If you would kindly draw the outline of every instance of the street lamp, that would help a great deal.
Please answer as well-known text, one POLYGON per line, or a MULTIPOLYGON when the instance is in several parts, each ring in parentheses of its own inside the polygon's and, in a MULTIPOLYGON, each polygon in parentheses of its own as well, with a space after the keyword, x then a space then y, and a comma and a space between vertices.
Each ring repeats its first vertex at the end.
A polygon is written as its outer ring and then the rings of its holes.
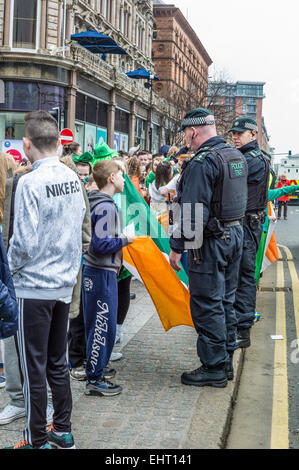
POLYGON ((145 88, 150 89, 150 100, 149 119, 150 124, 149 133, 149 146, 150 154, 152 151, 152 138, 153 134, 152 121, 152 114, 153 94, 153 81, 155 78, 155 76, 151 74, 150 75, 148 80, 150 80, 144 84, 145 88))
POLYGON ((149 108, 150 116, 149 121, 150 125, 149 134, 149 142, 150 152, 152 152, 152 118, 153 96, 153 81, 155 80, 159 80, 159 79, 156 75, 152 74, 144 69, 145 68, 141 68, 134 71, 126 73, 126 74, 129 78, 136 79, 143 79, 147 80, 144 84, 144 85, 146 89, 150 89, 150 110, 149 108))

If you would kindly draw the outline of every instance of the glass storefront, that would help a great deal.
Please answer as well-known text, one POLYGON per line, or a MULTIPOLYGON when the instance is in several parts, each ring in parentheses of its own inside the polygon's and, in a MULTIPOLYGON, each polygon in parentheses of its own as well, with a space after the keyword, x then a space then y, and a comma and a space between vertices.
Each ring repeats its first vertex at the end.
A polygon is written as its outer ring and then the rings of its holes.
POLYGON ((65 91, 64 87, 49 84, 34 82, 28 82, 4 80, 5 92, 5 96, 4 103, 0 103, 0 110, 13 111, 26 111, 28 112, 36 110, 42 110, 49 111, 54 107, 60 107, 61 111, 64 112, 65 98, 65 91))
POLYGON ((101 140, 107 143, 107 130, 108 108, 107 104, 88 95, 78 92, 76 98, 76 111, 75 134, 75 141, 79 143, 83 151, 88 151, 93 154, 94 146, 101 140))
POLYGON ((60 107, 61 111, 64 112, 65 98, 65 91, 64 87, 49 84, 34 82, 24 82, 20 81, 4 80, 4 102, 0 104, 0 150, 10 153, 14 156, 14 151, 23 156, 22 144, 22 140, 24 133, 24 118, 27 113, 32 111, 41 110, 49 111, 54 107, 60 107))
POLYGON ((140 148, 144 150, 146 149, 146 120, 136 117, 135 132, 135 144, 136 146, 140 145, 140 148))
POLYGON ((114 150, 121 151, 128 151, 129 133, 129 124, 130 114, 123 110, 117 108, 115 112, 115 122, 114 145, 114 150))
POLYGON ((160 146, 160 128, 158 125, 154 124, 152 124, 152 153, 155 154, 159 152, 160 146))

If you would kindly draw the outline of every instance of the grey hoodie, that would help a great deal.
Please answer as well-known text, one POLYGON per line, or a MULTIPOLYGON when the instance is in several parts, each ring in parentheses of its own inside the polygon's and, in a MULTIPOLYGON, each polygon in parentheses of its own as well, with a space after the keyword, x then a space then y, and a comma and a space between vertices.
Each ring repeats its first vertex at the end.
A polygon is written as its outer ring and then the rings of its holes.
POLYGON ((15 193, 13 234, 11 238, 8 253, 8 260, 12 274, 17 297, 23 298, 70 301, 80 266, 82 253, 82 225, 86 209, 80 181, 76 173, 59 161, 57 157, 53 157, 36 161, 32 166, 32 171, 21 177, 15 193))

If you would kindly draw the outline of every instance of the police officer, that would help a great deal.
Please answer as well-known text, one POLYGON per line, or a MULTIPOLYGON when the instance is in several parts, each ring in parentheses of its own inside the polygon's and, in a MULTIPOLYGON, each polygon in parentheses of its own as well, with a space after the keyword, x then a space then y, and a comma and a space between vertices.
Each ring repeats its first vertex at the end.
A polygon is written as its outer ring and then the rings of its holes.
POLYGON ((243 252, 240 266, 239 285, 236 294, 235 307, 238 323, 237 330, 237 339, 236 344, 237 348, 246 348, 250 346, 250 329, 254 323, 256 302, 256 289, 255 270, 256 256, 260 243, 262 232, 262 226, 265 220, 265 209, 267 205, 270 167, 269 159, 260 149, 258 145, 257 138, 258 127, 255 120, 247 117, 242 117, 235 120, 231 129, 233 142, 236 148, 239 149, 246 159, 248 168, 248 198, 246 212, 243 227, 244 231, 243 252))
POLYGON ((199 108, 188 112, 182 121, 181 130, 185 135, 186 143, 190 150, 195 153, 193 157, 184 162, 183 169, 177 190, 177 201, 181 210, 180 218, 175 217, 173 233, 170 239, 171 252, 169 257, 171 266, 176 270, 180 270, 179 263, 184 249, 188 248, 188 264, 190 299, 190 305, 193 322, 198 335, 197 350, 202 366, 194 371, 182 373, 181 382, 187 385, 225 387, 228 379, 233 379, 232 357, 235 348, 236 328, 236 318, 233 306, 238 282, 238 270, 242 253, 243 239, 242 219, 245 214, 247 199, 247 166, 243 155, 237 150, 227 145, 224 139, 217 135, 214 117, 208 109, 199 108), (202 210, 202 225, 198 227, 200 218, 195 211, 199 206, 202 210), (204 235, 200 246, 199 232, 204 235))

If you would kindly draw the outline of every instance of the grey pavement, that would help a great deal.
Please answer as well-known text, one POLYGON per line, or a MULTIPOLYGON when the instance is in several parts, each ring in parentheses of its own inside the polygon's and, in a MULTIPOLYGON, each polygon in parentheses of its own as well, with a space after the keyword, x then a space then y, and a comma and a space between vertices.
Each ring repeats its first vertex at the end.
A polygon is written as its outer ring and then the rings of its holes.
MULTIPOLYGON (((123 386, 123 393, 112 398, 84 396, 85 383, 71 380, 73 399, 72 425, 77 449, 216 449, 224 446, 228 431, 234 402, 236 395, 244 357, 244 351, 237 351, 234 358, 236 377, 224 390, 208 387, 201 388, 182 385, 180 379, 182 373, 187 370, 192 370, 200 365, 196 353, 196 342, 197 336, 193 328, 181 326, 165 332, 150 297, 142 284, 137 280, 132 282, 131 292, 136 293, 136 299, 132 301, 128 315, 124 325, 124 341, 120 348, 124 358, 111 364, 117 371, 115 382, 123 386)), ((0 448, 20 441, 25 423, 25 417, 0 428, 0 448)), ((0 409, 8 402, 7 394, 3 388, 0 392, 0 409)))

